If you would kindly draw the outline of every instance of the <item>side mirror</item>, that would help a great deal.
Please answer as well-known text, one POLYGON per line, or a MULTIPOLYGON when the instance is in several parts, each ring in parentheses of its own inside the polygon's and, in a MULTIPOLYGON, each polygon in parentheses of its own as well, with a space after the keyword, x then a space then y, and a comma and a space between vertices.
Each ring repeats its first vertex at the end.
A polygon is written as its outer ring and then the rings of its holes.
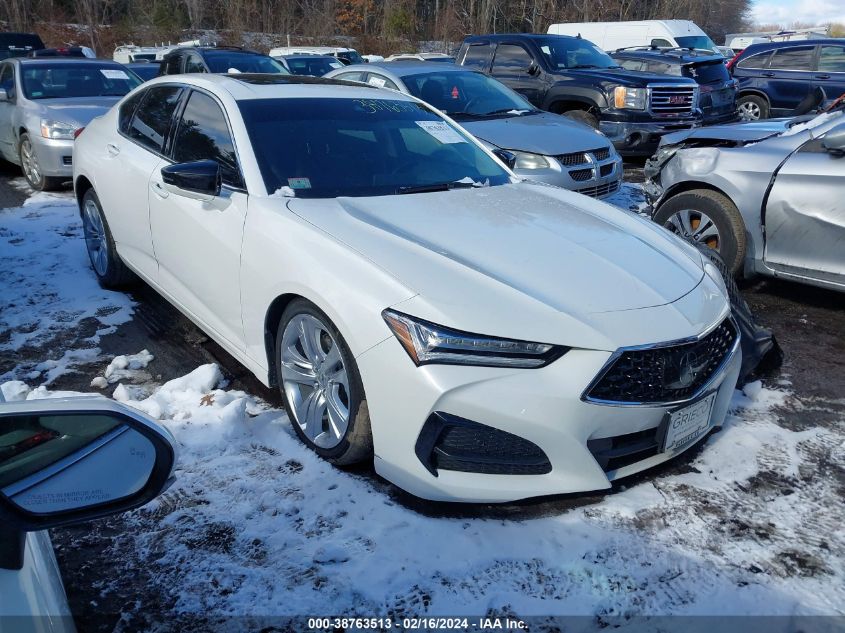
POLYGON ((149 502, 170 486, 175 459, 175 441, 168 431, 140 412, 99 396, 14 402, 0 405, 0 524, 19 532, 36 531, 98 518, 136 508, 149 502))
POLYGON ((536 61, 532 61, 528 68, 526 72, 531 76, 535 76, 539 74, 540 72, 540 68, 536 61))
POLYGON ((822 148, 834 155, 840 156, 845 155, 845 125, 839 125, 826 133, 821 142, 822 148))
POLYGON ((515 168, 517 158, 515 154, 509 151, 501 149, 496 149, 492 151, 508 168, 513 169, 515 168))
POLYGON ((2 88, 0 88, 0 102, 4 102, 9 101, 9 96, 6 90, 2 88))
POLYGON ((219 164, 212 160, 202 160, 169 165, 160 169, 165 188, 175 194, 206 202, 210 201, 219 195, 222 187, 222 172, 219 164))

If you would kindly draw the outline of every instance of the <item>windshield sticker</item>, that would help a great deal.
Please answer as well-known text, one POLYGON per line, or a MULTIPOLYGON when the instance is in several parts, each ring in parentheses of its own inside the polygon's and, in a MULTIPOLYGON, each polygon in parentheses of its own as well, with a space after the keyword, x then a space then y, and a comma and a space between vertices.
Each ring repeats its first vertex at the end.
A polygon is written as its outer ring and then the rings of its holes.
POLYGON ((311 189, 310 179, 306 177, 296 177, 292 178, 288 178, 288 185, 292 190, 301 189, 311 189))
POLYGON ((441 143, 445 144, 466 143, 467 141, 451 127, 443 121, 414 121, 418 126, 427 132, 441 143))
POLYGON ((117 69, 100 69, 101 74, 109 79, 129 80, 129 77, 125 71, 117 69))
POLYGON ((373 76, 368 79, 368 84, 373 85, 377 87, 384 87, 386 83, 386 79, 379 77, 373 76))

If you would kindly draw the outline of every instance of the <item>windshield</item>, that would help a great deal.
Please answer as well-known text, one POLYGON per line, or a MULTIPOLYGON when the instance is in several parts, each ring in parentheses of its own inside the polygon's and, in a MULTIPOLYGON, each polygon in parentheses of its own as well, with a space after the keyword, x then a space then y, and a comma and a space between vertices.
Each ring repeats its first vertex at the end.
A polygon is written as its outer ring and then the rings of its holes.
POLYGON ((337 53, 337 57, 351 65, 354 64, 362 64, 367 62, 363 58, 357 51, 353 49, 349 49, 349 50, 337 53))
POLYGON ((509 182, 509 176, 503 168, 464 134, 449 124, 427 106, 415 102, 385 99, 311 98, 240 100, 239 105, 268 193, 306 198, 330 198, 344 196, 379 196, 408 192, 419 187, 456 183, 460 186, 499 185, 509 182))
POLYGON ((684 36, 674 37, 679 47, 706 50, 717 50, 715 43, 710 38, 705 35, 699 36, 684 36))
POLYGON ((482 74, 474 72, 431 72, 402 78, 410 93, 451 116, 474 116, 479 117, 495 115, 517 114, 535 111, 534 107, 522 97, 499 82, 482 74))
POLYGON ((134 74, 114 65, 103 65, 92 63, 71 64, 67 63, 46 64, 22 64, 22 76, 23 91, 27 99, 34 100, 42 99, 111 96, 123 96, 142 83, 134 74))
POLYGON ((593 43, 583 39, 568 37, 559 37, 538 41, 538 45, 544 57, 552 68, 576 69, 581 68, 619 68, 618 64, 606 53, 593 43))
POLYGON ((205 53, 205 59, 212 73, 228 73, 231 68, 244 73, 264 73, 291 74, 288 70, 279 62, 268 56, 238 52, 220 51, 210 51, 205 53))
POLYGON ((287 58, 286 61, 289 68, 292 73, 298 75, 302 75, 321 76, 333 70, 343 67, 343 64, 338 60, 332 57, 303 57, 301 58, 287 58))

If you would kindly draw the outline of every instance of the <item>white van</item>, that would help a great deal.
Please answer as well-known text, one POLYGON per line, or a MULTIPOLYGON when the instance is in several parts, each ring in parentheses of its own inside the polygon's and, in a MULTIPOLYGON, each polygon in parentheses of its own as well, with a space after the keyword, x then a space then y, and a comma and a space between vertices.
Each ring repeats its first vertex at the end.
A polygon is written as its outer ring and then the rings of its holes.
POLYGON ((693 48, 718 52, 718 48, 702 29, 690 20, 648 20, 640 21, 570 23, 552 24, 548 30, 549 34, 573 36, 580 36, 608 52, 624 47, 647 46, 693 48))

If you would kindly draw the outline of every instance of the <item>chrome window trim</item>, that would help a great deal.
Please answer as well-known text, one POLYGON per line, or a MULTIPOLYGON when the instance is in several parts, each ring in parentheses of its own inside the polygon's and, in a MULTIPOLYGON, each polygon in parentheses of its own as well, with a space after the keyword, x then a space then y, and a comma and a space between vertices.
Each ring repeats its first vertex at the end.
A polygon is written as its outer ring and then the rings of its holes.
POLYGON ((696 336, 657 343, 634 346, 621 347, 614 351, 595 377, 583 391, 580 398, 583 402, 605 406, 628 407, 667 407, 687 403, 694 400, 711 388, 713 384, 722 374, 739 349, 741 336, 737 321, 730 315, 719 320, 713 325, 696 336), (608 400, 590 397, 589 393, 605 376, 619 357, 626 352, 659 349, 698 342, 714 331, 723 323, 728 318, 735 329, 736 336, 733 346, 713 372, 712 376, 697 390, 687 398, 673 401, 661 401, 635 402, 608 400))

